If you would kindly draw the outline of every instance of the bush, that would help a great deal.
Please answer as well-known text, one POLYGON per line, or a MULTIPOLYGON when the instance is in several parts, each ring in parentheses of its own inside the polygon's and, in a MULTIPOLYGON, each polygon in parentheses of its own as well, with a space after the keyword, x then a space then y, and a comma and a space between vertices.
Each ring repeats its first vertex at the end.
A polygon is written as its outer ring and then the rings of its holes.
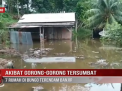
POLYGON ((119 45, 121 46, 122 44, 122 26, 116 22, 111 23, 113 24, 107 24, 105 28, 105 31, 107 31, 107 35, 109 36, 103 37, 102 36, 102 40, 108 43, 119 45))
POLYGON ((80 28, 77 30, 77 34, 75 30, 73 32, 73 38, 77 37, 79 39, 83 39, 90 38, 92 35, 92 30, 84 28, 80 28))
POLYGON ((9 38, 9 32, 7 28, 5 27, 9 27, 7 26, 15 22, 15 20, 13 20, 11 15, 7 13, 3 13, 3 15, 1 12, 0 17, 1 15, 0 26, 0 44, 5 44, 3 45, 7 46, 11 43, 8 42, 10 42, 8 36, 9 38))
POLYGON ((4 23, 4 24, 7 28, 9 24, 10 25, 18 21, 14 19, 13 20, 13 15, 11 15, 8 13, 2 13, 0 14, 2 23, 4 23))

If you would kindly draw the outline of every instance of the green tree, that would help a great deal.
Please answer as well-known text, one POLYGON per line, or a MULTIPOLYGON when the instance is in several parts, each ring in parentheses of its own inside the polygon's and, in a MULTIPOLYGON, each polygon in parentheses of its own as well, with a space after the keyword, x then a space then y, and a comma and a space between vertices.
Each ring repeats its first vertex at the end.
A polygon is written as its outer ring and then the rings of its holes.
POLYGON ((76 11, 76 17, 78 21, 84 23, 87 19, 88 17, 85 15, 86 11, 90 9, 91 8, 90 3, 91 5, 90 0, 79 0, 78 4, 77 2, 75 13, 76 11))
MULTIPOLYGON (((20 9, 20 13, 22 14, 29 13, 29 0, 18 0, 18 5, 22 8, 18 8, 20 9)), ((16 2, 17 2, 17 1, 16 0, 16 2)))
POLYGON ((54 0, 53 4, 54 2, 54 12, 56 12, 63 11, 64 5, 64 0, 54 0))
POLYGON ((31 7, 35 9, 37 13, 38 12, 42 13, 51 12, 52 10, 52 5, 50 1, 51 0, 32 0, 32 4, 31 7))
POLYGON ((71 12, 75 12, 77 3, 79 0, 32 0, 32 4, 31 7, 36 8, 34 9, 38 12, 44 13, 45 12, 58 12, 62 11, 71 12))
POLYGON ((89 26, 92 27, 98 27, 96 28, 100 27, 104 27, 106 23, 107 22, 111 24, 113 21, 114 20, 118 21, 117 22, 122 24, 122 11, 121 7, 122 3, 121 4, 120 0, 95 0, 94 4, 93 4, 91 9, 87 11, 87 15, 88 14, 91 16, 88 18, 89 26))
POLYGON ((67 12, 75 12, 76 8, 76 6, 79 0, 63 0, 63 4, 64 6, 63 10, 67 12))

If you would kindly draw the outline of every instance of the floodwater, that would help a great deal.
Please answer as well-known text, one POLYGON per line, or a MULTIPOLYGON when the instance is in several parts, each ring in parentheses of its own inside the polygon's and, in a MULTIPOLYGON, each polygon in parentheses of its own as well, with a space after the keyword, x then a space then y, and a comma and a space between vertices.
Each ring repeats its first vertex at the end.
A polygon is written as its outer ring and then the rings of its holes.
MULTIPOLYGON (((101 47, 105 46, 99 42, 101 41, 95 40, 84 40, 75 42, 75 41, 66 40, 64 41, 46 41, 44 47, 47 48, 55 48, 47 55, 50 56, 57 56, 53 54, 56 53, 65 53, 65 56, 72 56, 70 57, 83 56, 81 57, 76 59, 76 62, 72 63, 48 63, 36 64, 35 68, 38 69, 92 69, 109 68, 121 68, 122 58, 121 53, 122 55, 122 51, 121 49, 117 50, 111 49, 108 50, 104 48, 103 50, 101 47), (95 65, 91 65, 88 63, 92 62, 94 63, 100 59, 104 59, 111 64, 113 63, 118 65, 107 66, 95 65)), ((114 88, 113 88, 111 84, 104 84, 98 85, 94 84, 88 85, 90 84, 78 84, 60 83, 20 83, 12 84, 8 83, 10 84, 5 84, 5 86, 0 88, 0 91, 31 91, 31 88, 34 86, 41 86, 47 90, 43 90, 45 91, 107 91, 120 91, 120 85, 119 83, 113 84, 114 88)), ((32 69, 32 65, 30 63, 26 63, 19 58, 15 57, 17 58, 12 58, 15 62, 14 64, 16 68, 18 68, 22 69, 25 67, 28 69, 32 69)), ((16 48, 20 52, 22 53, 26 51, 31 48, 39 48, 40 46, 40 44, 38 43, 34 43, 34 45, 28 45, 30 46, 22 45, 12 45, 12 47, 16 48)))

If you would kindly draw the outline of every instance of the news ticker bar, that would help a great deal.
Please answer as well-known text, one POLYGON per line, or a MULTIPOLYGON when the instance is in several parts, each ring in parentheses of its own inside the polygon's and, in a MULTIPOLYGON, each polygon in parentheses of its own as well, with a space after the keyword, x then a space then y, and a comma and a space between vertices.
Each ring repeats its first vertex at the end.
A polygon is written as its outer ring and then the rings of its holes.
POLYGON ((0 75, 3 77, 6 76, 10 77, 9 76, 13 77, 12 76, 20 77, 21 76, 25 77, 23 76, 33 76, 31 77, 38 76, 50 76, 48 77, 53 76, 51 77, 55 76, 59 76, 57 77, 64 76, 68 76, 66 77, 70 76, 74 77, 72 76, 79 76, 77 77, 84 76, 90 76, 88 77, 97 76, 122 76, 122 69, 1 69, 0 71, 0 75))
POLYGON ((97 83, 122 83, 122 77, 3 77, 2 83, 94 83, 92 82, 97 83))

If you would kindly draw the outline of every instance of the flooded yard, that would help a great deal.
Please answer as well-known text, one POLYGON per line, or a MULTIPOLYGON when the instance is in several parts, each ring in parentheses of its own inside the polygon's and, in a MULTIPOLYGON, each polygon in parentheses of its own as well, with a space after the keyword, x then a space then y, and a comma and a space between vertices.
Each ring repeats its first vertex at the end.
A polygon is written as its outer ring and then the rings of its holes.
MULTIPOLYGON (((97 40, 87 40, 77 41, 77 45, 75 41, 71 41, 65 40, 63 41, 46 41, 44 47, 47 48, 53 48, 53 50, 49 51, 49 53, 45 56, 52 57, 50 56, 57 57, 61 56, 64 57, 74 57, 76 58, 76 62, 56 63, 47 63, 35 64, 33 68, 33 65, 30 63, 25 63, 24 61, 17 57, 12 58, 10 59, 14 60, 14 64, 15 68, 20 69, 26 68, 29 69, 35 68, 38 69, 103 69, 114 68, 112 69, 120 68, 121 70, 122 66, 122 52, 121 48, 113 48, 112 46, 112 49, 108 48, 102 48, 106 46, 102 44, 97 40)), ((5 86, 1 88, 0 87, 0 91, 31 91, 31 88, 34 86, 41 86, 46 89, 43 91, 105 91, 106 89, 110 91, 120 91, 120 84, 114 84, 115 89, 114 87, 113 89, 111 85, 104 85, 104 84, 101 86, 92 84, 92 88, 91 86, 86 86, 86 84, 75 84, 53 83, 18 83, 14 84, 5 84, 5 86)), ((22 45, 11 45, 20 52, 23 53, 27 51, 28 49, 33 48, 39 48, 40 46, 41 45, 37 42, 38 43, 34 43, 34 45, 28 45, 30 46, 22 45)), ((2 57, 6 58, 3 56, 2 56, 2 57)))

